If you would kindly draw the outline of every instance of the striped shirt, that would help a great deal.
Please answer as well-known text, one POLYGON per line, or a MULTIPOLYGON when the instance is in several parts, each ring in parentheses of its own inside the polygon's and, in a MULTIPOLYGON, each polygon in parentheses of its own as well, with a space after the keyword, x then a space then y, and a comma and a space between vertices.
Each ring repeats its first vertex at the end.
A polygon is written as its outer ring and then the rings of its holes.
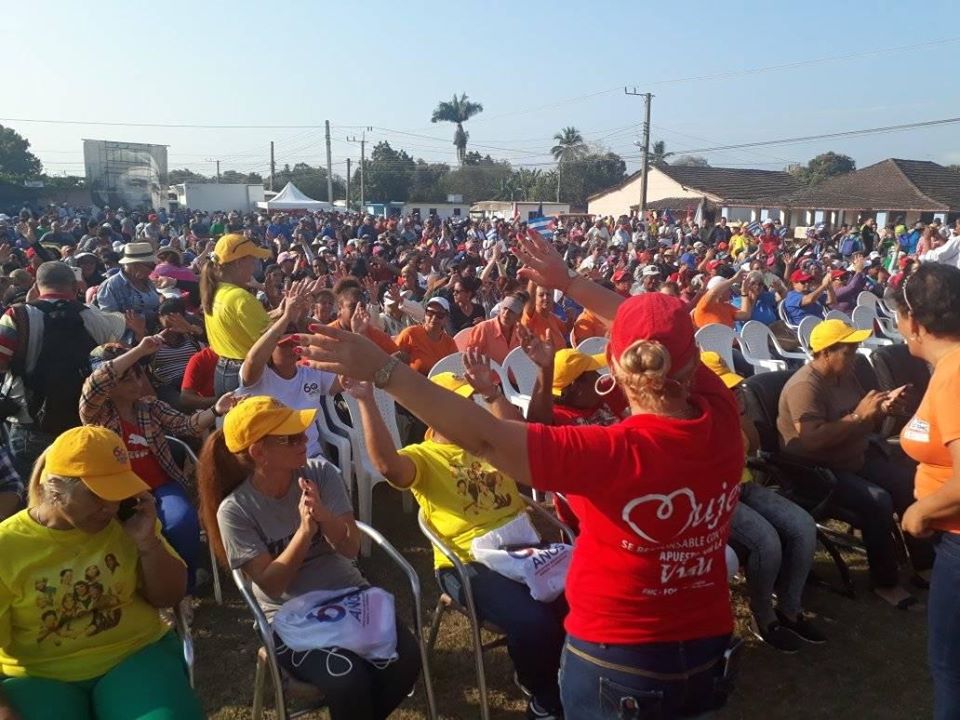
POLYGON ((179 386, 182 381, 187 364, 192 356, 203 349, 204 345, 192 337, 184 336, 179 346, 173 346, 163 343, 153 357, 151 363, 151 369, 156 379, 163 384, 174 382, 179 386))

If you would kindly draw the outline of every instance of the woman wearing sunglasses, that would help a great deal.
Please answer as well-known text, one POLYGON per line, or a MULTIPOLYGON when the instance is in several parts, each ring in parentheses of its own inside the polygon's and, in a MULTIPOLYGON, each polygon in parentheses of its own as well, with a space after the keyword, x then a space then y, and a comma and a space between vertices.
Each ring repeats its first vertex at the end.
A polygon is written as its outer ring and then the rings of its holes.
MULTIPOLYGON (((210 541, 222 565, 242 569, 253 582, 255 595, 269 620, 286 601, 314 590, 339 590, 370 585, 354 563, 359 549, 359 533, 341 475, 332 464, 319 460, 306 461, 307 429, 314 421, 317 409, 294 410, 267 396, 254 396, 242 400, 225 416, 224 427, 210 435, 201 453, 198 476, 201 512, 210 541)), ((409 693, 419 674, 419 653, 415 637, 397 621, 397 660, 379 667, 346 650, 293 652, 276 637, 278 663, 291 675, 320 689, 333 720, 381 720, 387 717, 409 693)))

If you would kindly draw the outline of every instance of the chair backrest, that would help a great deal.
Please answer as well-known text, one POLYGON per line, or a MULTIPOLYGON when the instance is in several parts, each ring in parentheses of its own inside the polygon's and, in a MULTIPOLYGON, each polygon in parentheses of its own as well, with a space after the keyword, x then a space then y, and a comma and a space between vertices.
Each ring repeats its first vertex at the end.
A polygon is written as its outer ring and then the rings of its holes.
POLYGON ((446 356, 438 361, 431 369, 427 375, 431 378, 438 374, 445 372, 452 372, 458 375, 464 375, 464 368, 461 353, 457 352, 446 356))
POLYGON ((858 353, 855 355, 853 372, 858 382, 863 390, 867 391, 880 389, 878 378, 869 358, 862 354, 858 353))
POLYGON ((848 325, 852 325, 852 320, 847 314, 835 309, 827 312, 824 317, 825 320, 838 319, 848 325))
POLYGON ((906 344, 895 344, 875 348, 871 357, 878 384, 879 390, 892 390, 908 383, 912 386, 905 397, 906 403, 904 417, 890 418, 895 421, 884 426, 884 434, 894 435, 900 431, 908 420, 916 411, 928 387, 931 375, 930 367, 922 360, 911 355, 906 344))
POLYGON ((807 315, 802 320, 797 329, 798 338, 803 349, 809 354, 810 352, 810 337, 813 330, 823 319, 815 316, 807 315))
POLYGON ((700 328, 695 335, 695 341, 701 351, 710 351, 717 352, 729 369, 734 369, 733 350, 736 334, 732 328, 718 323, 710 323, 700 328))
POLYGON ((588 355, 594 355, 605 351, 609 341, 607 337, 591 337, 583 340, 575 347, 578 351, 588 355))
POLYGON ((772 359, 770 344, 770 338, 771 332, 768 327, 761 322, 756 320, 750 320, 745 323, 741 329, 740 334, 740 340, 746 347, 747 352, 755 358, 763 360, 772 359))
POLYGON ((877 308, 878 299, 876 295, 869 291, 861 291, 857 297, 857 307, 863 306, 877 308))
POLYGON ((867 330, 874 331, 874 325, 876 318, 876 305, 859 305, 853 310, 851 319, 853 327, 860 330, 867 330))
POLYGON ((781 320, 787 325, 792 328, 798 327, 790 321, 788 316, 786 312, 785 304, 785 300, 781 300, 777 306, 778 315, 781 320))
POLYGON ((777 422, 780 395, 786 383, 792 375, 793 371, 778 371, 757 374, 746 379, 742 385, 744 396, 746 415, 755 425, 759 436, 761 449, 768 452, 778 452, 780 445, 780 440, 777 422))
MULTIPOLYGON (((394 398, 382 390, 374 388, 374 399, 381 416, 389 432, 395 447, 399 449, 401 444, 396 414, 396 406, 394 398)), ((362 437, 363 432, 362 427, 359 403, 354 397, 347 392, 343 392, 343 397, 347 405, 356 432, 362 437)), ((366 458, 366 446, 364 442, 359 442, 361 451, 366 458)))
POLYGON ((472 326, 461 330, 454 335, 453 339, 459 351, 464 352, 468 347, 468 343, 472 330, 472 326))
POLYGON ((537 366, 522 349, 518 347, 510 351, 504 360, 503 367, 507 375, 511 376, 519 392, 523 395, 532 395, 535 383, 539 373, 537 366))

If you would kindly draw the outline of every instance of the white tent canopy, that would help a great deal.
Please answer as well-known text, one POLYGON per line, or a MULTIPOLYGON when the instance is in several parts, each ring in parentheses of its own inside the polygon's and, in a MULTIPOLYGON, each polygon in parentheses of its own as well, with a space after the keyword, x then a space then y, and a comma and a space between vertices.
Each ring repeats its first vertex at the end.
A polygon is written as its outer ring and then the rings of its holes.
POLYGON ((257 206, 262 209, 273 210, 296 210, 294 209, 317 211, 333 210, 333 205, 325 201, 318 201, 308 197, 298 188, 292 182, 288 182, 280 192, 267 201, 257 202, 257 206))

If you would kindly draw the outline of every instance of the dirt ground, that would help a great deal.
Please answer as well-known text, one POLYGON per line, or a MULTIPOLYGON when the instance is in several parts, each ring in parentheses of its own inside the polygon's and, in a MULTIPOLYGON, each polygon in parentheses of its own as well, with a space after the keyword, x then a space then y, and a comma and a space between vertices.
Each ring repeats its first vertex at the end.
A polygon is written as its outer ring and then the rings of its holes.
MULTIPOLYGON (((785 656, 757 642, 747 631, 747 613, 742 585, 734 589, 740 635, 747 638, 737 691, 719 719, 779 720, 784 719, 910 720, 930 717, 932 692, 925 660, 926 625, 924 612, 906 612, 893 609, 869 592, 864 561, 854 555, 854 575, 859 595, 854 601, 819 586, 808 587, 806 604, 830 639, 824 646, 805 646, 799 654, 785 656)), ((197 686, 209 719, 236 720, 250 718, 257 641, 245 606, 224 573, 225 604, 216 606, 209 588, 196 611, 195 628, 197 686)), ((439 715, 445 720, 479 718, 478 700, 467 626, 462 617, 446 614, 431 663, 439 715)), ((429 623, 438 595, 432 572, 432 554, 417 527, 415 514, 402 512, 399 495, 383 484, 375 490, 374 526, 383 532, 417 570, 423 586, 424 623, 429 623)), ((492 718, 523 720, 525 704, 512 681, 512 668, 504 648, 487 654, 487 673, 492 718)), ((362 570, 372 581, 394 592, 402 618, 410 616, 409 592, 400 572, 376 549, 372 557, 362 562, 362 570)), ((423 690, 419 684, 415 693, 392 717, 405 720, 426 718, 423 690)), ((818 557, 815 571, 826 580, 836 580, 836 574, 827 557, 818 557)), ((324 713, 313 713, 310 718, 326 717, 324 713)))

